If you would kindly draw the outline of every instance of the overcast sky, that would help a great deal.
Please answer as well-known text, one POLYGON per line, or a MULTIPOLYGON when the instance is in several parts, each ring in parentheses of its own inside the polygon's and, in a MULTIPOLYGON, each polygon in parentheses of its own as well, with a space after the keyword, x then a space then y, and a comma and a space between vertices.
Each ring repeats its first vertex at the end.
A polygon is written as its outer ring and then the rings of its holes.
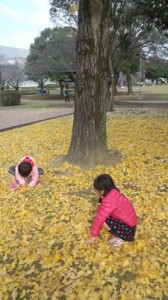
POLYGON ((29 49, 30 45, 34 42, 34 38, 40 35, 41 31, 48 27, 52 27, 54 26, 50 19, 49 11, 50 7, 49 0, 0 0, 0 46, 6 46, 27 49, 29 49))

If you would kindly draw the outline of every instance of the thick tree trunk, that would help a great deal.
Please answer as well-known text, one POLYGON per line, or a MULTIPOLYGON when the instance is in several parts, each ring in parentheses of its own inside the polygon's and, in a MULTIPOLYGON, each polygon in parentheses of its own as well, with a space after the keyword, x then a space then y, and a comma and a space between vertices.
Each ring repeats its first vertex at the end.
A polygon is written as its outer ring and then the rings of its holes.
POLYGON ((106 116, 108 92, 108 78, 109 56, 109 32, 110 22, 111 0, 81 0, 79 3, 79 23, 77 39, 77 59, 76 82, 75 105, 73 129, 70 148, 67 158, 71 162, 88 164, 91 162, 95 164, 102 162, 107 152, 106 143, 106 116))

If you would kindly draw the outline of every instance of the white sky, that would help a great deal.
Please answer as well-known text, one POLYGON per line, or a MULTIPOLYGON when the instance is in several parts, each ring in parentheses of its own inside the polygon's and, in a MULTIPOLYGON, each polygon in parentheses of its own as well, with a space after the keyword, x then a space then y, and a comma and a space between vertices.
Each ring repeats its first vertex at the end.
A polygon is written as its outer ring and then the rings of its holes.
POLYGON ((29 49, 30 45, 34 42, 34 38, 40 35, 41 31, 48 27, 53 28, 54 24, 50 20, 49 10, 50 8, 49 0, 0 0, 0 46, 6 46, 27 49, 29 49))

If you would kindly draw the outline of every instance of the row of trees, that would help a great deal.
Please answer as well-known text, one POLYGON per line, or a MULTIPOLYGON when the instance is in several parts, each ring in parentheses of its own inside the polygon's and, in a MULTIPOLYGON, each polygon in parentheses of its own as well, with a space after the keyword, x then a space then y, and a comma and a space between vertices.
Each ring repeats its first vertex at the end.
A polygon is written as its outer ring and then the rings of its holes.
MULTIPOLYGON (((112 84, 113 96, 116 92, 117 83, 120 72, 123 71, 127 77, 128 87, 128 94, 132 93, 132 83, 130 75, 135 73, 139 67, 139 57, 146 57, 146 52, 152 51, 157 58, 156 52, 163 53, 164 49, 165 37, 159 33, 157 29, 151 30, 150 24, 142 22, 142 17, 139 13, 139 6, 132 5, 132 0, 129 5, 127 1, 113 1, 112 7, 111 26, 110 28, 111 44, 109 66, 109 85, 112 84)), ((68 5, 65 1, 51 1, 54 5, 51 9, 51 15, 54 20, 58 14, 62 16, 69 23, 73 21, 74 28, 68 26, 63 28, 57 27, 53 29, 48 28, 41 32, 41 35, 35 39, 34 44, 31 45, 30 49, 30 53, 27 59, 25 71, 29 79, 31 79, 37 82, 39 86, 43 88, 44 83, 49 79, 57 79, 60 84, 61 92, 63 87, 62 83, 67 76, 74 81, 75 74, 76 58, 75 48, 77 25, 77 15, 78 1, 68 1, 68 5)), ((3 72, 3 81, 9 84, 13 81, 12 86, 17 90, 25 79, 23 69, 23 65, 19 65, 17 61, 13 66, 5 65, 1 68, 1 75, 3 72)), ((152 68, 151 71, 146 73, 148 75, 152 78, 151 74, 152 68)), ((157 76, 161 70, 155 73, 157 76)), ((112 103, 109 102, 109 109, 112 103)), ((165 74, 161 74, 162 78, 165 74)))
MULTIPOLYGON (((25 81, 29 79, 35 81, 43 89, 45 82, 49 79, 59 81, 61 96, 63 93, 64 81, 66 80, 75 82, 75 38, 75 30, 70 27, 66 28, 62 28, 46 29, 42 31, 40 37, 37 38, 35 43, 31 46, 33 50, 28 57, 26 63, 23 61, 15 61, 13 64, 7 63, 3 56, 0 57, 0 88, 3 89, 8 86, 13 87, 17 92, 25 81), (59 55, 54 50, 55 48, 52 42, 51 49, 46 37, 44 40, 45 33, 51 33, 59 36, 61 33, 63 44, 59 45, 59 50, 61 54, 61 60, 59 55), (44 48, 41 52, 38 45, 43 43, 44 48), (36 52, 41 54, 35 57, 32 52, 36 52), (66 36, 70 37, 71 47, 69 47, 69 40, 66 36), (74 30, 74 36, 70 33, 74 30)), ((158 52, 158 48, 162 45, 158 44, 156 48, 154 44, 152 46, 153 55, 149 58, 142 59, 142 75, 145 74, 145 78, 157 81, 160 78, 168 78, 168 64, 167 60, 160 58, 158 52)), ((127 77, 128 87, 128 94, 132 93, 132 82, 129 75, 134 75, 139 70, 140 60, 138 56, 134 55, 130 63, 126 62, 121 70, 127 77)), ((117 77, 116 75, 113 87, 113 92, 115 95, 117 88, 117 77)), ((144 79, 138 74, 137 80, 144 79)), ((159 53, 163 53, 164 48, 162 48, 159 53)), ((111 79, 109 74, 109 83, 111 83, 111 79)), ((159 39, 157 43, 160 43, 159 39)))
MULTIPOLYGON (((76 55, 75 51, 76 33, 76 29, 69 27, 57 27, 53 29, 48 28, 41 32, 40 36, 36 38, 34 44, 31 45, 30 49, 30 53, 27 58, 25 68, 23 62, 16 61, 13 65, 9 64, 3 63, 3 58, 0 59, 1 79, 0 81, 2 88, 7 84, 18 90, 25 80, 28 79, 35 81, 42 89, 47 79, 57 80, 60 85, 61 95, 63 92, 63 83, 68 76, 69 80, 75 81, 76 55)), ((116 89, 119 75, 121 71, 126 75, 128 84, 128 94, 132 93, 132 87, 131 74, 135 74, 138 70, 140 61, 139 57, 143 56, 145 59, 144 45, 148 44, 148 51, 153 52, 154 56, 153 62, 150 58, 150 64, 144 64, 143 71, 147 71, 146 76, 152 79, 156 79, 159 77, 167 77, 166 67, 163 67, 164 63, 157 56, 157 52, 163 53, 164 49, 163 45, 165 41, 165 38, 159 34, 156 35, 156 30, 151 33, 140 46, 140 40, 135 41, 134 48, 130 51, 131 41, 128 48, 125 41, 125 39, 122 34, 117 35, 117 43, 112 44, 109 68, 109 88, 112 83, 113 89, 113 96, 115 95, 117 88, 116 89), (153 41, 151 42, 151 36, 153 37, 153 41), (156 70, 156 65, 157 67, 157 73, 156 70)), ((119 30, 119 26, 115 25, 116 27, 114 38, 116 35, 116 31, 119 30)), ((109 102, 109 110, 112 103, 109 102)))
MULTIPOLYGON (((58 81, 60 85, 60 94, 63 95, 63 90, 65 81, 71 81, 75 82, 75 61, 73 67, 71 61, 69 64, 69 71, 67 67, 65 63, 63 70, 57 70, 56 63, 55 61, 53 66, 47 56, 43 63, 40 63, 40 59, 35 61, 34 65, 32 60, 29 66, 26 61, 26 69, 25 66, 25 62, 16 61, 12 64, 7 63, 2 55, 0 58, 0 89, 2 90, 6 87, 11 87, 18 91, 25 81, 29 79, 36 82, 40 88, 43 88, 46 81, 49 79, 58 81), (51 70, 53 67, 53 72, 51 76, 51 70), (46 66, 48 71, 45 73, 46 66)), ((140 74, 138 74, 137 80, 144 79, 144 77, 153 81, 159 81, 160 78, 168 78, 168 61, 164 59, 160 58, 156 54, 149 58, 142 61, 142 75, 140 79, 140 74)), ((131 75, 137 74, 136 73, 139 69, 140 61, 138 56, 134 56, 130 64, 125 64, 122 70, 123 74, 127 74, 127 67, 131 75)), ((132 93, 132 80, 131 83, 128 87, 128 94, 132 93)), ((73 50, 73 59, 75 59, 75 53, 73 50)), ((114 85, 115 93, 117 89, 116 85, 114 85)), ((57 61, 59 65, 59 60, 57 60, 57 61)), ((63 59, 63 63, 65 62, 63 59)), ((109 82, 111 81, 109 78, 109 82)))
MULTIPOLYGON (((109 88, 112 85, 112 93, 110 96, 110 88, 109 91, 109 97, 108 108, 112 110, 112 101, 117 89, 117 84, 120 72, 122 71, 126 75, 128 86, 128 94, 132 93, 132 87, 131 74, 135 74, 139 68, 140 56, 144 59, 148 53, 152 51, 155 54, 158 50, 161 56, 164 51, 164 45, 167 41, 164 35, 159 33, 156 28, 151 30, 151 29, 146 18, 144 22, 140 13, 139 12, 139 5, 134 6, 132 0, 128 6, 128 1, 113 1, 112 8, 112 12, 110 28, 110 51, 108 77, 109 88)), ((26 67, 26 71, 29 77, 35 81, 42 87, 46 80, 49 78, 59 80, 61 91, 63 86, 62 84, 64 79, 68 76, 73 82, 75 79, 74 77, 76 65, 76 55, 75 50, 77 23, 78 18, 76 13, 78 6, 78 1, 50 1, 53 6, 51 9, 51 15, 54 20, 58 17, 64 18, 67 23, 73 23, 74 28, 70 27, 49 29, 45 29, 30 48, 30 54, 28 57, 26 67)))

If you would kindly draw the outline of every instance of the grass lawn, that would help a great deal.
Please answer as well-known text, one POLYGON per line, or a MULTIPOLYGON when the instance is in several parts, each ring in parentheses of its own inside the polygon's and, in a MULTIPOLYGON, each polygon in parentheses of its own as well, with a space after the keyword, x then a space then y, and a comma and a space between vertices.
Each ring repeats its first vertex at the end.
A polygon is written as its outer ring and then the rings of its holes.
POLYGON ((133 95, 127 95, 127 87, 121 88, 118 89, 118 93, 115 98, 115 100, 129 100, 127 99, 134 100, 139 100, 139 98, 146 100, 158 100, 156 101, 163 100, 167 100, 168 102, 168 84, 163 84, 159 85, 151 86, 146 86, 142 87, 136 86, 133 87, 133 95))
POLYGON ((54 107, 52 108, 67 107, 72 107, 74 106, 74 102, 72 101, 69 103, 65 103, 64 100, 60 101, 59 100, 53 101, 52 102, 48 99, 49 100, 26 101, 21 101, 21 104, 19 106, 15 106, 15 108, 50 108, 54 107))
MULTIPOLYGON (((140 99, 147 100, 167 100, 168 102, 168 84, 163 84, 161 85, 149 86, 145 86, 140 88, 139 86, 134 86, 133 89, 133 95, 127 95, 127 87, 123 88, 119 88, 118 91, 117 95, 115 97, 115 101, 135 100, 135 101, 140 99)), ((35 95, 29 94, 31 95, 23 95, 21 98, 21 104, 18 106, 14 106, 11 108, 37 108, 58 107, 67 107, 67 105, 71 107, 74 105, 74 100, 73 91, 69 94, 73 95, 70 97, 71 101, 70 103, 66 103, 65 104, 64 99, 63 95, 62 97, 58 94, 59 90, 52 90, 49 95, 45 95, 41 96, 37 94, 35 95), (53 93, 57 92, 57 94, 53 93)))
MULTIPOLYGON (((156 85, 152 86, 148 85, 141 88, 144 92, 148 94, 148 93, 151 94, 167 94, 168 96, 168 84, 159 84, 161 85, 156 85)), ((139 91, 140 87, 134 87, 135 92, 136 91, 139 91)))
POLYGON ((167 273, 168 255, 167 230, 168 220, 167 216, 168 198, 168 175, 166 171, 168 167, 167 134, 168 130, 167 113, 165 109, 152 108, 134 109, 118 109, 108 114, 107 129, 108 148, 119 151, 122 155, 122 161, 115 166, 109 165, 98 165, 94 168, 85 169, 65 163, 58 165, 57 161, 67 153, 70 144, 72 125, 72 117, 61 118, 42 122, 0 133, 0 180, 1 184, 0 207, 1 222, 0 231, 0 299, 5 300, 11 299, 54 300, 142 300, 154 299, 159 300, 168 300, 168 278, 167 273), (98 204, 93 187, 93 180, 99 173, 110 173, 117 186, 126 196, 132 200, 138 215, 138 224, 134 243, 126 243, 117 248, 111 248, 108 244, 111 235, 103 229, 93 247, 85 247, 85 242, 89 235, 92 219, 98 204), (44 174, 41 178, 42 185, 31 189, 26 186, 20 187, 11 193, 10 189, 11 179, 7 172, 10 165, 15 165, 23 155, 32 155, 35 159, 38 166, 44 168, 44 174))
MULTIPOLYGON (((142 87, 136 86, 133 87, 133 95, 127 95, 127 87, 123 88, 119 88, 118 91, 117 95, 115 97, 115 101, 135 100, 135 101, 140 99, 147 100, 158 100, 156 101, 163 100, 167 100, 168 102, 168 84, 161 84, 163 85, 147 86, 142 87)), ((62 96, 62 100, 59 95, 49 94, 51 95, 38 96, 40 95, 30 95, 22 96, 22 107, 35 107, 63 107, 68 105, 64 102, 64 98, 62 96), (26 99, 28 100, 26 103, 26 99), (54 101, 49 101, 52 100, 54 101)), ((73 102, 74 98, 72 96, 71 99, 71 103, 67 104, 73 106, 73 102)))

